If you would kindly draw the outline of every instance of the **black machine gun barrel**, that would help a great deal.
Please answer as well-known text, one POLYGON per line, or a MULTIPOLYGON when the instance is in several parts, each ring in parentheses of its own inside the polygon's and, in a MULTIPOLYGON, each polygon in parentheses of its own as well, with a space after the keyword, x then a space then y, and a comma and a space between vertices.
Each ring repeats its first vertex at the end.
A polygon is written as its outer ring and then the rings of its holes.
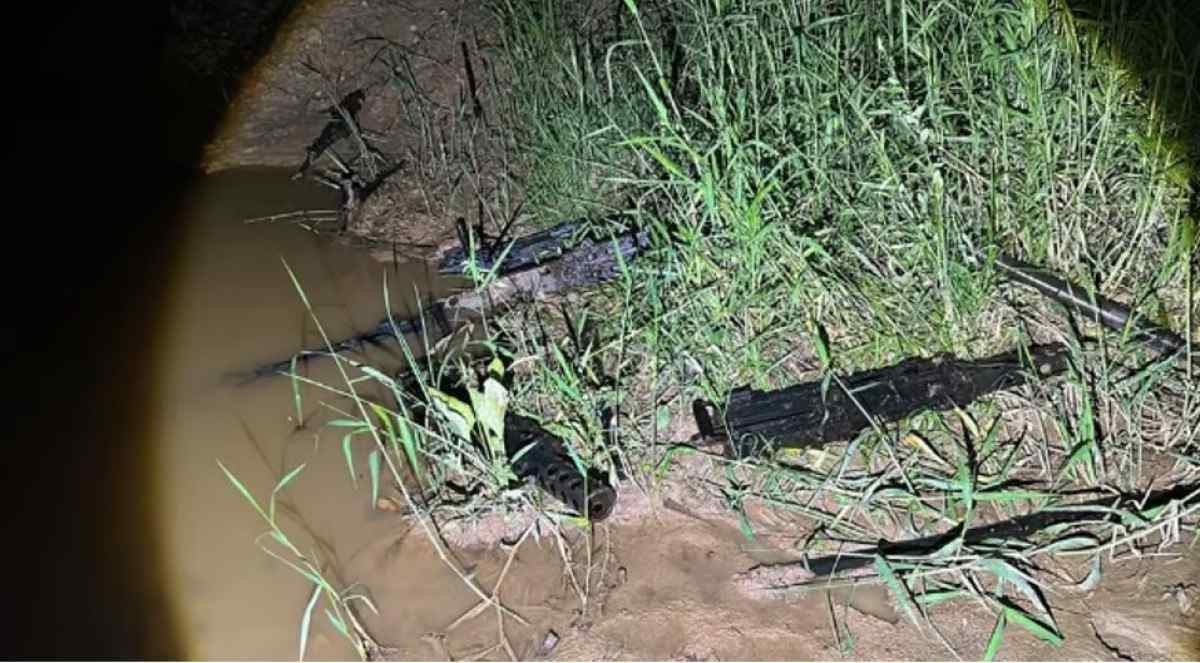
POLYGON ((1110 329, 1119 332, 1129 331, 1132 338, 1165 355, 1173 355, 1183 350, 1186 346, 1185 340, 1173 332, 1151 323, 1143 317, 1139 317, 1126 305, 1097 293, 1090 294, 1082 287, 1064 279, 1047 270, 1028 264, 1006 255, 1000 254, 995 257, 995 264, 1008 279, 1035 289, 1041 294, 1110 329))

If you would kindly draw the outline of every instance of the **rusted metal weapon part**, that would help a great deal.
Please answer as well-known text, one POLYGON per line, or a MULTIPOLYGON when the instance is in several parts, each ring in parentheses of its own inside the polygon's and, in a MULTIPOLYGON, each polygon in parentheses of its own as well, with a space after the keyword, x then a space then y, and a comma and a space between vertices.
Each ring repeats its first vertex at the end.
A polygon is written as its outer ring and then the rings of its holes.
POLYGON ((329 358, 337 354, 360 352, 369 346, 401 338, 409 334, 439 333, 438 338, 451 334, 453 330, 444 302, 437 301, 424 309, 423 314, 412 318, 393 319, 389 317, 385 318, 369 331, 334 342, 329 347, 304 349, 296 353, 290 358, 261 365, 252 370, 230 376, 239 384, 247 384, 259 379, 275 376, 289 376, 295 364, 318 358, 329 358), (436 325, 435 329, 429 329, 429 320, 436 325))
POLYGON ((946 356, 906 359, 892 366, 855 373, 836 379, 811 381, 769 392, 743 387, 734 390, 727 401, 723 424, 712 406, 699 400, 693 406, 702 437, 724 437, 727 451, 732 457, 754 457, 778 448, 818 447, 835 441, 848 440, 874 424, 891 423, 921 411, 963 407, 986 394, 1062 373, 1068 367, 1068 349, 1061 345, 1034 346, 1025 353, 1015 351, 979 360, 968 361, 946 356))
POLYGON ((609 484, 606 476, 594 468, 584 469, 573 460, 564 441, 541 427, 531 418, 509 413, 505 419, 505 446, 517 478, 532 478, 542 490, 593 522, 604 520, 611 514, 616 502, 616 492, 609 484))
POLYGON ((988 542, 1016 539, 1028 541, 1041 532, 1057 526, 1091 523, 1104 524, 1118 523, 1123 520, 1133 520, 1134 524, 1149 522, 1137 514, 1168 505, 1173 501, 1178 502, 1181 509, 1194 505, 1200 500, 1200 484, 1187 484, 1148 493, 1119 494, 1079 503, 1059 503, 1046 506, 1020 517, 963 530, 959 527, 937 535, 895 542, 887 542, 838 554, 808 559, 786 565, 802 568, 809 579, 834 576, 834 574, 851 572, 872 566, 876 556, 899 556, 918 557, 931 554, 960 538, 965 547, 985 546, 988 542))
POLYGON ((1044 269, 1033 266, 1000 253, 995 259, 995 264, 1008 279, 1034 289, 1044 296, 1053 300, 1084 316, 1118 332, 1129 332, 1132 338, 1164 356, 1173 356, 1185 350, 1187 345, 1184 339, 1171 331, 1153 324, 1143 317, 1139 317, 1127 306, 1097 293, 1089 294, 1087 290, 1044 269))
MULTIPOLYGON (((421 315, 405 319, 384 318, 371 330, 333 343, 331 348, 324 347, 301 350, 290 358, 265 364, 236 377, 240 383, 269 376, 290 374, 293 360, 328 357, 335 353, 361 351, 366 346, 400 338, 407 334, 439 333, 438 338, 452 333, 454 321, 481 314, 484 310, 506 305, 519 297, 545 295, 564 290, 593 286, 617 278, 623 262, 633 260, 648 244, 648 233, 630 232, 605 239, 590 237, 565 245, 553 243, 569 241, 575 234, 560 231, 547 240, 545 232, 516 240, 528 247, 536 245, 538 249, 521 252, 522 260, 512 263, 506 257, 500 265, 500 278, 483 290, 457 294, 435 301, 426 307, 421 315), (436 322, 436 328, 430 328, 428 321, 436 322)), ((570 226, 572 231, 579 226, 572 222, 570 226)))
POLYGON ((314 162, 339 142, 353 135, 355 129, 350 126, 349 122, 357 123, 357 117, 365 101, 365 92, 360 89, 352 92, 343 97, 339 103, 326 111, 330 118, 320 134, 306 150, 306 156, 304 161, 293 176, 293 179, 298 179, 306 175, 314 162))
MULTIPOLYGON (((587 220, 574 220, 560 223, 550 228, 505 242, 503 236, 490 240, 470 234, 463 221, 458 224, 458 245, 444 254, 438 267, 442 273, 466 273, 472 261, 476 269, 487 272, 495 269, 498 275, 511 274, 559 260, 570 254, 588 250, 615 241, 619 244, 619 251, 626 258, 631 258, 649 245, 648 231, 624 231, 614 235, 588 229, 587 220)), ((608 278, 616 275, 614 271, 608 278)))

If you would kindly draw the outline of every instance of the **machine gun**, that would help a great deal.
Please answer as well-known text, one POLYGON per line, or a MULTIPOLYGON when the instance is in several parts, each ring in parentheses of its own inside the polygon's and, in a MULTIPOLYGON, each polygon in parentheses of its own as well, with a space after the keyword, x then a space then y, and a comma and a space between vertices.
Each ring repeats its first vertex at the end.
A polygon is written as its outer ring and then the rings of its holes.
POLYGON ((1034 377, 1048 378, 1067 370, 1069 354, 1065 347, 1057 344, 1030 348, 1026 356, 1016 351, 970 362, 947 356, 906 359, 892 366, 859 372, 834 380, 814 380, 771 392, 742 387, 734 390, 727 401, 723 424, 711 405, 699 400, 692 406, 702 438, 725 439, 728 453, 734 457, 752 457, 776 449, 818 447, 836 441, 850 439, 873 424, 894 422, 923 410, 942 410, 964 406, 985 394, 1023 384, 1034 377))
MULTIPOLYGON (((543 294, 600 284, 617 277, 621 262, 632 260, 647 247, 649 234, 645 231, 628 231, 605 238, 597 232, 584 232, 581 222, 566 222, 553 228, 513 240, 511 248, 503 250, 495 248, 474 254, 475 264, 483 269, 497 269, 497 276, 509 278, 498 282, 493 292, 484 291, 463 293, 432 302, 417 317, 395 320, 386 317, 370 330, 332 343, 332 347, 304 349, 283 360, 267 363, 234 377, 243 383, 270 376, 290 374, 294 361, 331 356, 340 352, 359 351, 367 346, 402 337, 406 334, 421 334, 428 330, 427 320, 433 320, 444 337, 453 331, 451 322, 462 314, 478 314, 485 308, 499 303, 521 291, 543 294)), ((444 273, 463 274, 471 254, 465 246, 459 246, 444 257, 438 268, 444 273)))

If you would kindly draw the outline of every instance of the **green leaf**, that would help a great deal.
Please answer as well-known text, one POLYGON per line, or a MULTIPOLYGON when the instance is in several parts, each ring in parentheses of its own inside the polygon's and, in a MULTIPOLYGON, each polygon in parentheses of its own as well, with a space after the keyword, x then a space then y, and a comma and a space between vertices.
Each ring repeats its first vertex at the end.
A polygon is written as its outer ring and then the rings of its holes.
POLYGON ((274 522, 259 505, 247 488, 222 464, 220 460, 217 460, 217 464, 224 473, 227 478, 260 515, 265 520, 269 523, 274 522))
POLYGON ((670 423, 672 416, 670 408, 665 405, 660 405, 656 411, 656 427, 660 430, 666 430, 670 423))
POLYGON ((1197 245, 1197 227, 1199 225, 1194 217, 1186 216, 1181 219, 1179 225, 1180 247, 1181 253, 1189 256, 1197 245))
POLYGON ((311 617, 316 604, 319 598, 322 588, 318 583, 314 588, 302 616, 300 627, 299 660, 303 662, 306 651, 311 622, 311 617))
POLYGON ((1009 582, 1019 589, 1031 603, 1047 616, 1051 615, 1049 607, 1035 588, 1030 578, 1003 559, 988 559, 984 564, 999 577, 1009 582))
POLYGON ((685 445, 673 445, 665 450, 662 458, 657 465, 654 472, 656 478, 661 478, 668 472, 671 461, 678 455, 682 455, 698 453, 697 449, 691 446, 685 445))
POLYGON ((1018 607, 1005 603, 1004 608, 1008 620, 1018 624, 1040 639, 1056 647, 1061 646, 1064 638, 1055 630, 1043 624, 1029 615, 1018 607))
POLYGON ((300 284, 298 279, 285 258, 280 257, 283 264, 306 310, 310 310, 311 312, 312 307, 305 292, 300 284))
POLYGON ((752 542, 756 540, 752 525, 748 516, 742 508, 738 508, 736 512, 738 519, 739 530, 747 540, 752 542))
POLYGON ((499 356, 493 358, 491 362, 489 362, 487 369, 489 376, 494 379, 499 380, 503 378, 505 371, 505 367, 503 362, 499 356))
POLYGON ((306 464, 302 463, 282 478, 273 490, 269 502, 269 521, 274 524, 275 506, 276 496, 282 490, 305 468, 306 464))
MULTIPOLYGON (((287 566, 300 575, 309 581, 317 585, 321 585, 323 580, 319 575, 310 570, 302 568, 290 560, 284 557, 277 552, 263 545, 260 549, 267 554, 287 566)), ((293 552, 296 549, 292 548, 293 552)))
POLYGON ((1001 645, 1006 624, 1006 611, 1001 611, 998 617, 994 628, 987 644, 983 657, 983 661, 993 661, 998 652, 1000 645, 1001 645))
MULTIPOLYGON (((636 138, 623 142, 622 144, 643 149, 669 173, 678 179, 687 181, 687 177, 682 168, 662 151, 653 145, 653 139, 649 138, 636 138)), ((666 108, 662 107, 660 102, 659 107, 665 119, 666 108)), ((656 98, 651 91, 651 97, 657 101, 657 96, 656 98)))
POLYGON ((371 485, 371 508, 374 510, 378 502, 380 467, 380 451, 376 449, 371 451, 368 457, 368 461, 371 485))
POLYGON ((297 427, 304 427, 304 422, 300 381, 295 377, 297 374, 297 366, 298 356, 293 356, 290 362, 289 369, 291 376, 290 380, 293 394, 294 405, 296 413, 296 423, 297 427))
POLYGON ((564 515, 559 518, 560 522, 565 522, 573 525, 582 530, 588 530, 590 524, 589 520, 586 516, 576 515, 564 515))
POLYGON ((984 438, 980 443, 980 450, 978 456, 981 461, 990 457, 995 449, 999 441, 999 436, 1001 419, 997 418, 993 422, 984 438))
POLYGON ((462 440, 469 442, 471 438, 471 432, 475 425, 475 416, 470 406, 462 401, 431 387, 427 389, 437 412, 443 417, 453 433, 462 440))
POLYGON ((396 422, 400 440, 409 463, 418 482, 423 481, 422 472, 418 457, 418 446, 417 437, 410 422, 397 417, 396 422))
POLYGON ((398 386, 394 379, 375 368, 366 365, 356 364, 358 369, 368 376, 392 390, 395 391, 398 386))
POLYGON ((970 597, 969 593, 960 589, 952 589, 950 590, 942 590, 928 591, 916 596, 915 601, 919 604, 927 607, 961 598, 970 597))
POLYGON ((352 482, 352 486, 357 490, 357 483, 353 465, 353 459, 351 443, 354 433, 348 433, 342 437, 342 448, 348 471, 352 482))
MULTIPOLYGON (((660 98, 642 72, 640 68, 634 66, 634 71, 637 75, 645 91, 656 111, 660 124, 667 128, 671 126, 670 119, 665 105, 660 98)), ((655 158, 665 165, 664 161, 665 157, 661 158, 657 156, 655 158)), ((633 4, 628 2, 626 4, 633 4)))
POLYGON ((874 564, 877 571, 894 596, 898 606, 902 608, 914 624, 919 625, 914 607, 909 599, 907 588, 896 575, 892 566, 882 555, 876 555, 874 564))
POLYGON ((819 323, 814 320, 809 320, 809 336, 814 345, 814 348, 822 364, 822 369, 827 371, 831 369, 833 360, 828 335, 824 327, 819 323))
POLYGON ((964 526, 970 523, 974 515, 975 503, 975 478, 968 464, 964 462, 958 465, 958 471, 956 475, 956 481, 965 510, 963 517, 964 526))
POLYGON ((475 416, 492 456, 493 461, 498 462, 506 461, 504 438, 504 422, 509 396, 508 392, 498 380, 489 377, 484 383, 482 393, 474 388, 469 390, 475 416))
POLYGON ((350 638, 349 631, 343 619, 327 608, 326 607, 325 613, 329 621, 338 632, 345 638, 350 638))

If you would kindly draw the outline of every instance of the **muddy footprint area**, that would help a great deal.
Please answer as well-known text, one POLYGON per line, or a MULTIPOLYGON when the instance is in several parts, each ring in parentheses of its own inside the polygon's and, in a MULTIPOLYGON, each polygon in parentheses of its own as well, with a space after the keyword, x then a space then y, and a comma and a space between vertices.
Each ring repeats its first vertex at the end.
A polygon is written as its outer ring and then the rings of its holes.
MULTIPOLYGON (((380 659, 875 659, 879 660, 976 658, 981 655, 995 626, 995 614, 983 603, 961 602, 928 608, 929 621, 912 619, 882 584, 769 599, 747 591, 737 580, 758 565, 796 561, 786 551, 802 538, 806 528, 766 510, 755 514, 755 539, 748 539, 726 505, 676 476, 649 490, 625 482, 612 518, 585 531, 537 520, 482 522, 451 527, 435 542, 416 520, 400 513, 401 497, 387 491, 367 514, 360 493, 332 497, 320 488, 289 505, 302 514, 307 503, 327 502, 311 524, 313 537, 338 549, 339 578, 368 588, 375 610, 361 610, 364 626, 379 646, 369 653, 380 659), (353 503, 355 518, 341 518, 332 507, 353 503)), ((315 224, 382 261, 427 260, 454 238, 457 219, 502 227, 506 207, 519 196, 493 117, 500 75, 486 54, 496 38, 492 16, 481 3, 443 0, 313 0, 298 7, 275 36, 274 44, 240 86, 222 128, 206 149, 205 169, 213 173, 251 165, 296 169, 350 94, 362 90, 362 106, 353 110, 358 130, 313 164, 313 173, 327 180, 330 196, 308 211, 315 224), (374 186, 370 196, 345 209, 346 197, 331 202, 351 171, 366 178, 358 186, 374 186)), ((1196 657, 1198 587, 1200 559, 1194 551, 1168 563, 1128 559, 1105 568, 1104 581, 1094 588, 1048 596, 1066 644, 1057 648, 1020 629, 1010 630, 999 653, 1005 659, 1108 660, 1196 657)), ((314 629, 308 657, 341 658, 350 654, 339 634, 323 625, 314 629)), ((301 587, 274 601, 280 622, 302 613, 309 596, 301 587)), ((272 638, 273 658, 289 654, 295 627, 289 622, 272 638)), ((321 452, 332 469, 324 480, 346 483, 335 444, 321 452)), ((275 399, 282 410, 289 406, 286 388, 275 399)), ((199 637, 225 638, 215 625, 199 637)), ((292 582, 279 572, 273 582, 292 582)))

